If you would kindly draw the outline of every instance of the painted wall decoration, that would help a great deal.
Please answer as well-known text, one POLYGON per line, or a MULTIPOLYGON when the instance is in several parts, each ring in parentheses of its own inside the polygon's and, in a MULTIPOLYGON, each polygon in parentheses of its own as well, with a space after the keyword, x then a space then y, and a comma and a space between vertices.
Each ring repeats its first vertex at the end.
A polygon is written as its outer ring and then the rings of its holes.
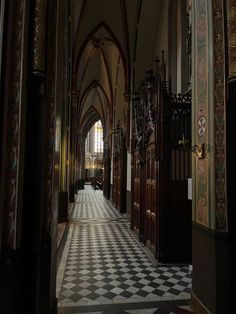
POLYGON ((228 55, 229 73, 229 78, 235 77, 236 75, 236 1, 234 0, 228 0, 227 2, 226 0, 227 6, 227 13, 228 33, 228 55))
POLYGON ((45 54, 46 38, 47 6, 47 1, 45 0, 36 0, 35 7, 34 27, 33 48, 33 69, 40 72, 44 73, 45 69, 45 54))
MULTIPOLYGON (((225 65, 224 45, 225 43, 224 26, 224 0, 214 0, 210 2, 206 0, 194 0, 195 32, 195 83, 194 87, 195 91, 195 141, 198 145, 205 143, 208 151, 205 159, 196 159, 195 163, 196 179, 196 213, 195 220, 200 224, 223 231, 227 229, 226 208, 226 173, 225 156, 226 152, 225 143, 225 65), (214 156, 213 153, 212 146, 214 149, 214 156), (209 153, 212 156, 210 160, 209 153), (210 139, 209 133, 212 134, 210 139)), ((231 21, 236 17, 236 10, 234 10, 232 5, 232 11, 230 15, 231 21)), ((232 66, 230 71, 232 72, 232 66)))
MULTIPOLYGON (((214 44, 215 66, 215 87, 214 85, 215 97, 215 158, 216 166, 215 170, 216 190, 216 229, 220 230, 224 230, 227 228, 226 215, 226 175, 225 154, 226 150, 225 143, 225 119, 224 121, 225 113, 225 80, 224 49, 225 38, 224 33, 224 17, 223 0, 214 0, 214 5, 213 9, 214 15, 214 44)), ((236 28, 236 21, 233 22, 236 28)), ((234 53, 236 53, 236 49, 234 47, 234 53)), ((236 13, 233 18, 236 19, 236 13)))
POLYGON ((201 114, 198 118, 197 125, 197 132, 199 136, 204 136, 206 132, 206 128, 207 124, 206 118, 205 116, 201 116, 201 114))
POLYGON ((43 217, 43 236, 50 236, 51 234, 52 213, 53 205, 53 182, 55 174, 54 167, 55 124, 55 88, 56 62, 55 58, 56 52, 56 31, 57 9, 57 0, 50 1, 49 8, 48 7, 49 13, 48 18, 49 22, 48 35, 48 53, 47 82, 46 81, 47 91, 46 99, 47 103, 46 121, 45 136, 46 139, 45 144, 45 159, 44 182, 44 193, 43 206, 44 210, 43 217))
POLYGON ((24 15, 25 1, 17 0, 14 3, 13 15, 14 19, 11 37, 11 46, 10 50, 11 54, 10 75, 9 74, 10 79, 8 85, 9 90, 8 105, 8 114, 7 121, 8 125, 7 132, 7 138, 6 142, 7 152, 5 170, 5 183, 6 189, 4 195, 4 241, 6 245, 14 249, 16 248, 16 226, 18 202, 18 189, 19 169, 20 141, 21 101, 22 97, 21 88, 22 60, 22 48, 23 35, 24 15))
MULTIPOLYGON (((208 141, 208 21, 207 23, 208 14, 207 0, 196 0, 194 9, 195 13, 195 34, 196 38, 195 45, 195 50, 196 54, 195 61, 195 96, 195 103, 196 131, 195 140, 196 144, 207 143, 208 141)), ((208 168, 208 156, 204 159, 196 159, 196 222, 203 225, 208 226, 209 224, 209 210, 208 187, 209 183, 208 168)))

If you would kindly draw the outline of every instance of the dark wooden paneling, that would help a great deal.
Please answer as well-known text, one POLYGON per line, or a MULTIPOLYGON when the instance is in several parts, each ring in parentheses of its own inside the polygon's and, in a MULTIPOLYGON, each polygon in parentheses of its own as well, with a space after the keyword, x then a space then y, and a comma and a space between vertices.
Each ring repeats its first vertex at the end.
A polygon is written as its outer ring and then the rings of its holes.
POLYGON ((226 139, 227 155, 226 153, 227 159, 227 168, 230 169, 227 173, 227 192, 228 214, 228 225, 229 231, 233 232, 236 228, 236 213, 235 208, 236 204, 235 191, 236 164, 235 163, 236 154, 235 145, 235 140, 233 134, 235 134, 236 130, 235 115, 236 117, 236 105, 235 107, 236 99, 236 79, 232 79, 228 84, 228 97, 226 107, 226 117, 227 121, 226 128, 226 139))
MULTIPOLYGON (((127 157, 126 155, 127 153, 125 149, 125 137, 124 139, 121 132, 121 137, 119 140, 121 144, 120 148, 117 150, 113 157, 113 202, 116 208, 120 210, 122 213, 126 212, 126 189, 127 167, 127 157)), ((117 145, 117 143, 114 144, 117 145)))
MULTIPOLYGON (((230 266, 230 259, 232 252, 233 246, 230 245, 232 240, 235 243, 235 239, 233 239, 227 233, 214 231, 197 224, 193 223, 192 237, 193 241, 193 293, 197 298, 210 312, 219 314, 224 313, 234 313, 233 294, 234 289, 230 290, 230 283, 234 284, 231 278, 235 278, 235 263, 233 267, 230 266)), ((235 258, 231 260, 235 262, 235 258)), ((235 245, 234 246, 234 253, 235 251, 235 245)))
POLYGON ((157 201, 156 190, 157 186, 156 179, 156 162, 154 157, 155 153, 155 143, 151 143, 146 146, 146 158, 145 162, 146 172, 146 181, 145 186, 146 184, 145 203, 144 209, 145 215, 145 239, 147 245, 155 256, 157 245, 156 239, 157 231, 157 201))
POLYGON ((133 172, 132 170, 133 176, 133 197, 132 212, 133 210, 132 216, 133 218, 132 223, 134 231, 138 234, 139 234, 140 230, 140 202, 141 174, 141 167, 139 161, 139 153, 137 150, 133 155, 133 172))
POLYGON ((191 176, 191 100, 189 96, 173 96, 168 89, 168 82, 162 82, 160 77, 150 70, 145 81, 143 81, 134 100, 133 148, 132 189, 133 193, 132 204, 132 227, 139 234, 139 238, 147 245, 159 262, 166 262, 191 263, 191 202, 187 198, 187 181, 191 176))
POLYGON ((114 161, 113 174, 113 200, 114 204, 117 209, 120 209, 120 183, 119 185, 120 179, 120 160, 116 160, 114 161))
POLYGON ((108 199, 110 199, 110 186, 111 168, 110 151, 107 147, 105 150, 104 148, 104 179, 103 190, 104 196, 108 199))
POLYGON ((193 266, 196 265, 196 269, 194 269, 193 274, 193 285, 194 289, 193 291, 198 297, 205 306, 214 314, 216 309, 215 307, 216 289, 215 290, 216 285, 216 281, 215 275, 216 271, 215 258, 215 245, 214 241, 212 237, 210 237, 210 231, 208 235, 206 234, 200 233, 193 230, 193 244, 194 248, 193 253, 193 266), (204 274, 204 276, 201 275, 204 274))
POLYGON ((58 217, 58 221, 59 223, 63 222, 67 222, 68 220, 68 192, 60 191, 59 194, 59 206, 58 217))

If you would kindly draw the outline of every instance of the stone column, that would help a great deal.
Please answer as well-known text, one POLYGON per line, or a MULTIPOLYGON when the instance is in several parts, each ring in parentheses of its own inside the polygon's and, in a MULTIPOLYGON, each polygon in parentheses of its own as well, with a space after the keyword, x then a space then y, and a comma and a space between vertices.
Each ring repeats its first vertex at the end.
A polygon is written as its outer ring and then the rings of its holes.
MULTIPOLYGON (((192 42, 193 60, 192 102, 193 106, 193 144, 206 145, 206 158, 200 159, 193 155, 193 222, 192 226, 193 264, 193 287, 192 296, 194 312, 208 311, 214 313, 230 313, 230 294, 230 290, 229 267, 229 244, 228 221, 229 201, 227 194, 228 189, 226 167, 232 172, 232 168, 227 165, 227 155, 232 155, 227 152, 227 125, 232 125, 227 118, 227 96, 226 92, 227 76, 232 78, 234 74, 233 65, 235 56, 235 52, 229 48, 227 53, 226 6, 234 7, 236 1, 210 0, 194 0, 193 5, 193 38, 192 42), (227 70, 227 63, 229 63, 229 70, 227 70)), ((235 112, 232 105, 230 111, 230 117, 235 117, 235 112)), ((228 28, 233 28, 232 21, 228 19, 228 28)), ((231 127, 230 136, 236 132, 231 127)), ((230 276, 233 276, 233 267, 230 272, 230 276)))
POLYGON ((2 172, 1 175, 0 205, 3 209, 3 245, 14 250, 18 247, 17 234, 17 213, 21 208, 20 199, 21 201, 22 186, 20 180, 22 160, 20 159, 22 146, 21 139, 23 130, 22 128, 23 96, 24 98, 22 77, 25 78, 23 48, 24 41, 26 40, 24 32, 25 14, 26 6, 25 1, 16 0, 13 7, 10 3, 7 7, 9 12, 8 23, 6 26, 7 40, 6 46, 7 50, 6 58, 5 62, 6 66, 4 93, 4 112, 3 131, 4 137, 2 142, 3 148, 1 159, 2 164, 1 167, 2 172))
POLYGON ((77 191, 76 180, 76 142, 77 128, 77 124, 78 104, 77 106, 78 98, 78 94, 76 90, 72 91, 71 114, 71 124, 70 129, 71 131, 70 142, 70 185, 69 190, 70 188, 69 195, 69 199, 70 203, 75 201, 74 197, 77 191))
POLYGON ((24 117, 26 98, 25 90, 27 69, 25 55, 27 48, 28 39, 27 32, 28 10, 27 1, 23 0, 18 0, 14 1, 1 1, 1 21, 1 31, 4 35, 2 60, 1 77, 1 89, 0 128, 0 228, 1 232, 0 239, 0 272, 1 308, 1 312, 6 313, 15 313, 19 307, 21 302, 19 296, 21 289, 20 282, 22 260, 21 237, 22 223, 21 225, 23 184, 22 180, 23 174, 24 129, 25 123, 24 117))

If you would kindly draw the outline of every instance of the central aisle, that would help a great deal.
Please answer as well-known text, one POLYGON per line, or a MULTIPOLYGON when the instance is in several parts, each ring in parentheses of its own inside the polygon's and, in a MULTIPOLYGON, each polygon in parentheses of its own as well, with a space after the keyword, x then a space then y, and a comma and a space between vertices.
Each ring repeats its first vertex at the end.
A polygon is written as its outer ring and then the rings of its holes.
POLYGON ((188 313, 191 288, 191 278, 188 274, 188 267, 166 266, 155 266, 152 261, 146 254, 142 247, 137 241, 130 230, 128 221, 125 215, 120 214, 103 196, 101 191, 95 191, 89 186, 85 185, 85 190, 79 191, 74 209, 71 216, 71 224, 67 240, 59 267, 57 288, 59 301, 59 313, 132 313, 188 313))

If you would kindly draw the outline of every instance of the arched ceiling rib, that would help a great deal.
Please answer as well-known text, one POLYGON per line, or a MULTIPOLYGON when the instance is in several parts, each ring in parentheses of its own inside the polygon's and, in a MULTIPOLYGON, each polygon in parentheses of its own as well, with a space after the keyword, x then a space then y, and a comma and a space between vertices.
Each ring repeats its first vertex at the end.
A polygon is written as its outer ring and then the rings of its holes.
POLYGON ((152 61, 156 48, 157 37, 159 24, 160 11, 164 2, 160 0, 131 0, 127 1, 123 0, 71 0, 71 31, 73 54, 73 88, 79 92, 80 117, 81 121, 86 117, 86 113, 94 106, 102 119, 106 119, 107 105, 112 107, 108 109, 112 113, 113 106, 122 105, 122 96, 130 91, 130 75, 133 75, 134 83, 138 84, 139 80, 142 79, 146 68, 152 61), (94 91, 89 86, 96 81, 98 84, 94 91))
POLYGON ((109 101, 112 102, 112 96, 113 94, 112 89, 110 72, 109 71, 106 60, 104 59, 104 55, 102 51, 102 49, 92 49, 89 57, 86 63, 82 64, 81 62, 81 71, 79 77, 78 84, 80 87, 80 94, 83 95, 83 94, 86 89, 86 88, 90 82, 95 80, 100 83, 100 84, 104 89, 109 98, 109 101))
POLYGON ((100 119, 99 115, 95 112, 94 113, 89 115, 86 120, 86 123, 82 125, 81 130, 81 135, 84 140, 86 139, 88 133, 92 127, 96 122, 100 120, 100 119))
POLYGON ((83 94, 81 98, 81 104, 79 113, 80 119, 80 121, 84 119, 84 116, 87 111, 92 107, 96 108, 97 112, 99 112, 101 119, 104 124, 106 115, 105 114, 107 110, 110 114, 112 110, 111 104, 109 100, 109 98, 105 91, 101 85, 97 80, 94 80, 88 85, 83 94), (104 110, 104 106, 106 110, 105 112, 104 110))
MULTIPOLYGON (((74 89, 80 90, 80 94, 82 94, 86 85, 91 81, 95 79, 101 83, 109 96, 110 96, 110 103, 113 99, 114 87, 116 68, 119 57, 121 57, 125 75, 127 78, 125 55, 121 45, 112 31, 104 22, 101 22, 90 32, 80 47, 78 54, 74 56, 74 89)), ((123 86, 123 90, 127 87, 123 86)))
MULTIPOLYGON (((124 46, 123 44, 125 40, 125 36, 123 26, 124 21, 123 20, 121 8, 120 1, 114 0, 101 0, 97 1, 91 0, 86 0, 84 7, 83 14, 81 14, 79 22, 79 27, 74 30, 76 40, 73 44, 74 53, 77 55, 80 48, 82 46, 88 35, 93 29, 103 21, 104 25, 109 25, 109 28, 115 36, 123 49, 124 51, 124 46)), ((79 2, 79 0, 75 0, 71 2, 79 2)), ((78 4, 75 5, 78 6, 78 4)))

